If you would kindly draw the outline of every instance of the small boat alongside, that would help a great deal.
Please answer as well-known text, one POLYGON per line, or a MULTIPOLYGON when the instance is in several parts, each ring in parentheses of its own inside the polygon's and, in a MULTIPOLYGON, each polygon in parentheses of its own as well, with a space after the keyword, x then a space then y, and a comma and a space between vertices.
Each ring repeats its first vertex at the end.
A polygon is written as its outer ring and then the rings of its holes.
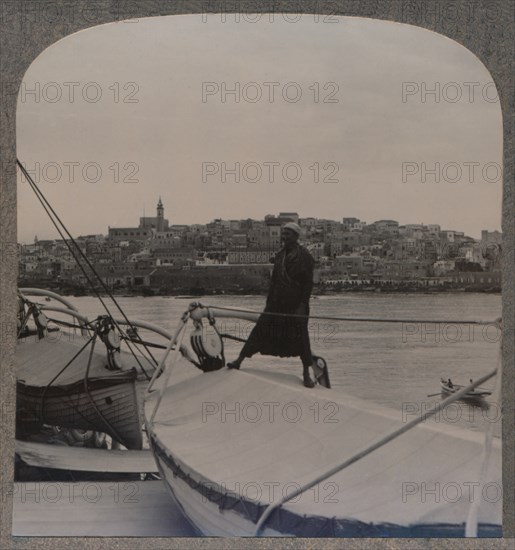
MULTIPOLYGON (((17 437, 26 437, 37 432, 45 425, 75 430, 84 430, 107 434, 116 442, 130 449, 141 449, 143 444, 143 394, 156 364, 148 357, 132 353, 122 348, 122 339, 117 329, 123 321, 115 321, 107 315, 101 316, 91 322, 78 312, 68 300, 54 293, 40 289, 20 289, 19 334, 16 352, 17 372, 17 437), (52 328, 46 315, 50 312, 64 314, 74 320, 75 324, 56 319, 52 328), (33 294, 44 297, 44 303, 39 303, 26 297, 33 294), (59 307, 45 303, 47 297, 67 307, 59 307), (63 333, 62 327, 72 329, 63 333)), ((170 335, 152 324, 132 321, 123 338, 137 331, 137 326, 158 332, 165 337, 170 335)), ((130 341, 142 342, 141 338, 130 341)))
MULTIPOLYGON (((477 387, 476 388, 468 390, 460 399, 464 401, 475 402, 479 402, 483 401, 486 397, 491 395, 492 392, 483 388, 477 387)), ((447 380, 441 377, 441 392, 443 397, 448 397, 446 396, 452 395, 464 389, 466 386, 462 385, 454 384, 449 377, 447 380)), ((472 383, 472 379, 470 382, 472 383)))
POLYGON ((105 362, 100 354, 93 357, 96 364, 92 374, 85 379, 83 372, 69 372, 67 378, 54 385, 50 384, 52 374, 63 365, 68 357, 77 351, 77 347, 73 345, 61 345, 58 354, 55 344, 43 341, 30 346, 24 346, 17 354, 19 378, 16 383, 16 408, 18 432, 22 434, 37 431, 45 424, 65 428, 92 430, 105 433, 129 449, 141 449, 142 443, 141 427, 142 423, 137 397, 137 372, 135 368, 125 371, 109 373, 98 372, 105 362), (32 376, 34 364, 34 352, 45 364, 44 377, 32 376))

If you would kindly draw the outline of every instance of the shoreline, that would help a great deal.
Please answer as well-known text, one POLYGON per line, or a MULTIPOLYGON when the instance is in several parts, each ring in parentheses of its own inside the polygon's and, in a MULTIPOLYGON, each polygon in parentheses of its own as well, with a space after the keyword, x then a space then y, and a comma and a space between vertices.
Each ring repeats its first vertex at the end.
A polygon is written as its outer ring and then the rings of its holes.
MULTIPOLYGON (((434 286, 430 287, 399 283, 398 285, 351 285, 338 288, 314 287, 312 293, 313 297, 339 295, 348 293, 383 294, 412 294, 473 293, 502 294, 502 289, 498 287, 452 286, 434 286)), ((266 296, 267 289, 247 288, 223 288, 219 289, 197 288, 154 289, 147 287, 139 287, 135 288, 109 289, 114 297, 170 297, 189 298, 193 299, 205 296, 238 296, 247 295, 266 296)), ((65 296, 69 295, 77 297, 84 296, 96 296, 95 290, 81 286, 61 285, 45 281, 21 281, 18 286, 28 288, 41 288, 50 290, 65 296)), ((104 289, 97 288, 98 293, 102 296, 108 296, 104 289)))

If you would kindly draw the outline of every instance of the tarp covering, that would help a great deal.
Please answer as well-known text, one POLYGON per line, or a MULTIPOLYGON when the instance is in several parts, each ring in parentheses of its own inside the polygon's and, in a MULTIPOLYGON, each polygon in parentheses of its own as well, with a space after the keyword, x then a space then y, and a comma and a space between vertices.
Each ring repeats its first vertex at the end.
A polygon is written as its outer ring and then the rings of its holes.
MULTIPOLYGON (((239 496, 257 505, 267 505, 289 491, 315 478, 401 426, 403 422, 401 413, 318 386, 311 390, 305 389, 298 377, 248 367, 240 371, 225 369, 173 384, 173 379, 165 392, 153 426, 154 436, 162 449, 201 486, 239 496)), ((501 489, 501 463, 500 440, 495 440, 486 480, 490 484, 487 496, 474 483, 479 479, 484 435, 428 420, 330 478, 317 488, 284 505, 284 509, 301 517, 308 515, 403 527, 432 524, 462 525, 466 520, 471 498, 481 498, 479 522, 499 526, 502 521, 502 497, 497 498, 493 491, 501 489)), ((157 390, 146 403, 146 415, 148 420, 156 399, 157 390)))

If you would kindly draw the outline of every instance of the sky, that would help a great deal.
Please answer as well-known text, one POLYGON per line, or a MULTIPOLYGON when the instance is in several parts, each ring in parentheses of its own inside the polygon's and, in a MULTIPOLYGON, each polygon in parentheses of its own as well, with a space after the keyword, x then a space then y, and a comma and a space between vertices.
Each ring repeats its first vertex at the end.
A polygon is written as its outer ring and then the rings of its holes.
MULTIPOLYGON (((107 233, 108 227, 136 226, 142 215, 153 216, 160 196, 171 224, 207 223, 213 219, 259 218, 284 211, 341 221, 342 217, 356 217, 369 222, 391 218, 403 223, 434 223, 478 238, 482 229, 500 230, 502 194, 502 115, 490 74, 469 50, 442 35, 404 24, 345 16, 333 24, 306 15, 293 24, 276 13, 272 23, 264 16, 256 24, 214 14, 203 20, 201 15, 149 18, 98 26, 67 37, 44 51, 27 70, 17 102, 17 155, 73 235, 107 233)), ((58 237, 27 182, 18 176, 18 242, 58 237)))

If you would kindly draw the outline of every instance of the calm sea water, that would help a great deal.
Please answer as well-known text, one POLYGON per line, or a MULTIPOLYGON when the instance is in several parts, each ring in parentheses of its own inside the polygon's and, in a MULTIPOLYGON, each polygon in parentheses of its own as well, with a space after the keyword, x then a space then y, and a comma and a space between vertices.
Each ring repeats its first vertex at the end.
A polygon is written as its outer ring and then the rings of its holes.
MULTIPOLYGON (((440 401, 440 377, 451 378, 456 384, 466 384, 470 378, 477 379, 495 367, 500 347, 500 336, 495 327, 460 324, 433 324, 430 320, 494 320, 501 316, 501 295, 480 293, 398 294, 362 293, 312 297, 310 314, 318 316, 371 317, 375 318, 421 320, 421 323, 397 324, 377 322, 344 322, 328 320, 311 320, 310 325, 312 352, 325 358, 329 366, 331 383, 335 392, 348 394, 395 409, 402 421, 411 420, 417 413, 440 401)), ((172 297, 118 297, 118 301, 129 318, 149 321, 172 332, 192 299, 172 297)), ((484 410, 461 403, 432 421, 444 421, 474 430, 484 429, 488 423, 496 423, 495 433, 500 434, 500 407, 491 396, 489 410, 484 410)), ((205 305, 244 308, 260 311, 264 308, 265 298, 260 296, 230 296, 225 295, 194 298, 205 305)), ((266 365, 274 369, 301 374, 302 369, 299 357, 282 359, 257 355, 242 365, 266 365)), ((251 322, 220 319, 218 323, 220 331, 245 338, 253 326, 251 322)), ((94 297, 69 297, 79 310, 90 318, 102 313, 101 304, 94 297)), ((225 339, 226 360, 235 359, 242 344, 225 339)), ((492 390, 495 382, 492 378, 483 386, 492 390)))

